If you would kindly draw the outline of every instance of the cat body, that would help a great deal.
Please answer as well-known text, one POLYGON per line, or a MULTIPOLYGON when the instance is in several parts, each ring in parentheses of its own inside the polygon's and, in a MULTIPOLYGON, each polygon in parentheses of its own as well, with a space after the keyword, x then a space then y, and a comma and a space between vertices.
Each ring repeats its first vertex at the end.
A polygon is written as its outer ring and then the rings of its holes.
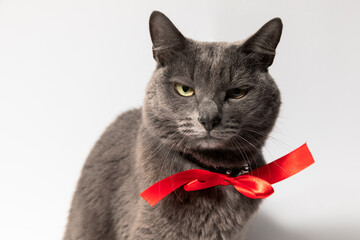
POLYGON ((154 12, 150 18, 150 31, 153 43, 153 51, 157 66, 147 87, 144 106, 122 114, 110 125, 95 145, 84 166, 73 200, 64 240, 89 240, 106 239, 110 240, 129 239, 241 239, 247 222, 258 207, 260 200, 250 199, 237 192, 233 186, 219 186, 197 191, 187 192, 181 187, 152 207, 139 196, 141 192, 159 180, 184 170, 201 168, 219 172, 229 171, 237 175, 244 166, 253 169, 265 164, 260 150, 278 115, 280 104, 280 93, 266 69, 271 65, 280 36, 282 25, 278 18, 267 23, 252 37, 243 43, 213 43, 199 42, 183 37, 166 16, 159 12, 154 12))

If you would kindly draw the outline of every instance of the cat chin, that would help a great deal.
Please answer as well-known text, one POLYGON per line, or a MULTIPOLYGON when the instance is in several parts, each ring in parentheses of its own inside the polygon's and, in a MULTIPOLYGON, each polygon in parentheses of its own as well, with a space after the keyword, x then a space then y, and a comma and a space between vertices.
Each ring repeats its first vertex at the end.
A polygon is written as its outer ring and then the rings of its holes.
POLYGON ((203 150, 207 150, 216 149, 222 148, 223 145, 220 143, 216 141, 201 141, 197 143, 198 148, 203 150))
POLYGON ((199 149, 202 150, 210 150, 222 148, 224 147, 223 141, 220 140, 215 138, 211 138, 205 137, 207 138, 201 138, 198 140, 194 140, 194 146, 199 149))

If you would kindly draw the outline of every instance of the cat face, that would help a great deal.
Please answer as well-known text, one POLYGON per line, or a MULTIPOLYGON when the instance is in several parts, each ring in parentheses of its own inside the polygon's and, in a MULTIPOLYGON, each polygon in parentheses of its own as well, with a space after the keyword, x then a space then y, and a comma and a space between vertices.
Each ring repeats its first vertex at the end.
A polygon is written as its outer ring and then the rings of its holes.
POLYGON ((254 35, 243 43, 220 43, 198 42, 184 37, 175 27, 166 16, 158 12, 154 12, 150 18, 150 31, 153 43, 153 51, 157 66, 147 87, 144 108, 144 121, 150 132, 164 143, 175 149, 185 152, 196 150, 202 150, 237 148, 247 149, 262 146, 278 115, 280 104, 280 92, 266 69, 271 65, 275 54, 275 50, 280 38, 282 25, 280 19, 275 19, 267 23, 254 35))

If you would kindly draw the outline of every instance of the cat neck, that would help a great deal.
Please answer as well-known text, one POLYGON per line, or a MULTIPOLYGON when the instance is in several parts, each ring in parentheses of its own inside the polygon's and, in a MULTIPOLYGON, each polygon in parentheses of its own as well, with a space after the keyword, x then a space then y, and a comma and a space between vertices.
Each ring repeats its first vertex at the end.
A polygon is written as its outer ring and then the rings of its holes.
POLYGON ((184 152, 180 149, 176 147, 167 145, 155 136, 151 135, 144 125, 139 133, 139 150, 138 160, 148 181, 149 182, 153 183, 178 172, 191 169, 204 169, 210 171, 237 176, 248 172, 265 164, 263 157, 258 149, 250 150, 243 150, 239 149, 235 150, 226 149, 199 150, 195 150, 184 152), (218 166, 213 163, 217 161, 221 163, 218 166), (207 161, 211 164, 206 164, 207 161))

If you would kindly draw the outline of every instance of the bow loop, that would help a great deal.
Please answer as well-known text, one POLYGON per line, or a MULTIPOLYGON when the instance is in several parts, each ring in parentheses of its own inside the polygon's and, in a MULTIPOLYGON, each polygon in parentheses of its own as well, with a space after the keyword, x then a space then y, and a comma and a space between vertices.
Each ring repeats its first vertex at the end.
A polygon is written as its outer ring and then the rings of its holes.
POLYGON ((187 191, 192 191, 199 190, 212 187, 219 185, 222 185, 223 178, 218 174, 214 173, 216 174, 212 174, 209 176, 203 177, 199 179, 196 179, 188 183, 184 186, 184 189, 187 191))
POLYGON ((270 183, 257 177, 249 175, 243 175, 236 177, 231 177, 226 175, 214 173, 214 174, 204 177, 200 179, 196 179, 184 185, 184 189, 187 191, 192 191, 204 189, 220 185, 224 186, 229 185, 233 185, 236 189, 238 191, 244 195, 250 198, 265 198, 271 195, 274 191, 270 183))
POLYGON ((271 195, 274 191, 270 183, 260 178, 250 175, 241 175, 243 176, 236 177, 233 185, 239 192, 248 197, 251 198, 255 199, 260 198, 265 198, 271 195))

